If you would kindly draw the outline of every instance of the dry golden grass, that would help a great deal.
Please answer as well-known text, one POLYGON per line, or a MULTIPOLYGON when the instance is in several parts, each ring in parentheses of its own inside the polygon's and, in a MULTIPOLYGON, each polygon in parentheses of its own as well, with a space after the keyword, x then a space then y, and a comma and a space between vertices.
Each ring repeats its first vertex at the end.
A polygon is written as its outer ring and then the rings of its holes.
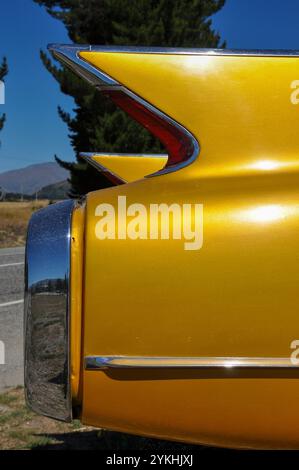
POLYGON ((5 248, 23 246, 25 243, 27 227, 29 220, 33 212, 48 205, 48 201, 28 201, 26 202, 0 202, 0 248, 5 248))
MULTIPOLYGON (((24 449, 43 448, 54 448, 63 438, 64 433, 73 436, 75 441, 77 437, 76 431, 86 429, 82 427, 78 421, 68 424, 57 422, 35 414, 27 408, 24 402, 24 392, 21 387, 9 391, 0 395, 0 450, 24 449)), ((96 438, 97 432, 93 429, 96 438)), ((80 435, 78 437, 80 442, 80 435)))

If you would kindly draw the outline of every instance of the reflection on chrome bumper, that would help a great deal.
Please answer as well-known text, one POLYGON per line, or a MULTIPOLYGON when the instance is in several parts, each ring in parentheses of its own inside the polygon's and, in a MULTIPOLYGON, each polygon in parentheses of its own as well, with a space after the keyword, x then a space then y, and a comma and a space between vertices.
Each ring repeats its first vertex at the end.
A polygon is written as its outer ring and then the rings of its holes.
POLYGON ((29 225, 26 250, 25 291, 25 392, 27 403, 35 412, 64 421, 71 421, 71 405, 69 343, 69 308, 70 240, 71 220, 74 202, 70 200, 49 206, 33 215, 29 225))

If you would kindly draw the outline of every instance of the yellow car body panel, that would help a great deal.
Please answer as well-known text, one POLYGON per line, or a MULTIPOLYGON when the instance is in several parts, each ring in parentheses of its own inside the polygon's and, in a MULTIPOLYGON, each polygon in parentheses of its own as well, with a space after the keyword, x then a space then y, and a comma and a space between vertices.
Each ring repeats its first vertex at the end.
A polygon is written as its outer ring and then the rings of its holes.
MULTIPOLYGON (((84 343, 82 361, 88 356, 174 357, 209 357, 290 358, 290 344, 298 335, 298 295, 299 275, 297 254, 299 225, 298 157, 299 153, 298 122, 299 109, 290 102, 291 86, 298 73, 299 59, 283 57, 233 57, 174 54, 83 52, 82 57, 187 128, 200 142, 201 150, 197 161, 179 171, 92 193, 87 196, 84 280, 84 343), (118 196, 126 196, 128 205, 137 202, 148 206, 152 203, 203 203, 203 247, 197 251, 184 251, 181 240, 98 240, 96 236, 96 207, 104 202, 117 207, 118 196)), ((299 448, 298 407, 299 369, 257 369, 241 370, 226 368, 209 370, 122 370, 84 371, 82 421, 88 424, 140 434, 225 446, 265 448, 299 448)))
POLYGON ((29 228, 26 253, 25 350, 25 390, 28 404, 41 414, 68 421, 78 415, 84 424, 149 436, 228 447, 275 449, 299 449, 299 339, 298 290, 299 282, 298 245, 299 223, 299 81, 298 76, 299 54, 192 50, 121 49, 98 46, 54 46, 50 47, 54 55, 108 95, 134 118, 159 137, 167 149, 168 157, 93 154, 91 162, 110 174, 112 187, 92 192, 79 202, 65 201, 34 214, 29 228), (164 214, 169 216, 165 231, 161 230, 164 214), (152 207, 161 211, 154 224, 152 207), (190 228, 186 230, 189 209, 190 228))
POLYGON ((142 178, 153 173, 157 172, 164 167, 167 161, 167 155, 133 155, 101 154, 95 154, 90 157, 93 161, 121 178, 126 182, 131 182, 142 178))
MULTIPOLYGON (((136 183, 134 187, 125 186, 89 195, 87 205, 87 229, 85 271, 86 284, 84 357, 114 355, 145 356, 286 357, 290 355, 290 344, 296 337, 298 317, 298 268, 295 254, 299 222, 297 190, 290 186, 286 194, 282 195, 275 185, 269 188, 260 187, 261 195, 257 197, 258 186, 248 187, 245 193, 238 188, 238 197, 226 187, 215 194, 216 188, 207 186, 198 191, 195 184, 189 186, 189 192, 179 184, 172 186, 163 179, 173 179, 172 175, 136 183), (157 200, 171 203, 184 194, 184 201, 204 200, 204 244, 199 252, 187 252, 182 249, 181 241, 173 240, 154 241, 148 240, 100 241, 95 238, 95 209, 100 202, 115 203, 118 194, 127 195, 128 202, 157 200), (271 207, 275 203, 279 196, 284 211, 281 218, 263 223, 247 214, 265 205, 265 197, 271 207), (98 282, 96 273, 102 273, 98 282)), ((292 370, 286 375, 280 371, 252 371, 248 374, 227 370, 221 373, 186 372, 142 374, 122 371, 120 374, 102 371, 84 371, 83 421, 90 424, 134 432, 221 445, 275 447, 294 447, 299 439, 295 409, 299 390, 299 370, 292 370)))
POLYGON ((198 178, 245 175, 251 173, 260 174, 263 168, 263 162, 273 161, 273 170, 284 171, 298 167, 298 158, 299 142, 297 138, 298 116, 298 107, 291 104, 292 86, 297 77, 298 58, 290 57, 258 57, 174 54, 152 54, 93 52, 82 52, 81 56, 86 60, 180 123, 196 136, 201 146, 200 158, 183 172, 192 172, 193 178, 198 178))

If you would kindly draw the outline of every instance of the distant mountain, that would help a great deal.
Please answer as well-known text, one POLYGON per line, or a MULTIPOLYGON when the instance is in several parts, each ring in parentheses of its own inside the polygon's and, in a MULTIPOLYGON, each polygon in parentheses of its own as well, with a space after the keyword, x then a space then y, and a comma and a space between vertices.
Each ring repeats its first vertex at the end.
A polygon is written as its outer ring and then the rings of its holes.
POLYGON ((46 186, 39 191, 38 193, 38 197, 39 199, 60 200, 66 199, 68 198, 68 194, 71 188, 70 183, 65 180, 60 182, 46 186))
POLYGON ((68 172, 62 168, 55 162, 48 162, 29 166, 16 170, 8 171, 0 174, 0 187, 2 187, 8 192, 28 194, 29 195, 34 193, 44 187, 67 179, 68 175, 68 172))

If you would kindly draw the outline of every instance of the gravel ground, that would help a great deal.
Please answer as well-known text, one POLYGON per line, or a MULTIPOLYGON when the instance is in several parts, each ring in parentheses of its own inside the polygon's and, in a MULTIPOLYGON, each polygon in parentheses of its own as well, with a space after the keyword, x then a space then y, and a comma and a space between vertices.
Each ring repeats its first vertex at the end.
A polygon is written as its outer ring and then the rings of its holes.
POLYGON ((0 391, 2 391, 7 387, 19 386, 23 384, 23 326, 24 270, 24 248, 18 248, 14 249, 4 249, 0 250, 0 341, 4 342, 5 352, 5 364, 0 364, 0 391))

